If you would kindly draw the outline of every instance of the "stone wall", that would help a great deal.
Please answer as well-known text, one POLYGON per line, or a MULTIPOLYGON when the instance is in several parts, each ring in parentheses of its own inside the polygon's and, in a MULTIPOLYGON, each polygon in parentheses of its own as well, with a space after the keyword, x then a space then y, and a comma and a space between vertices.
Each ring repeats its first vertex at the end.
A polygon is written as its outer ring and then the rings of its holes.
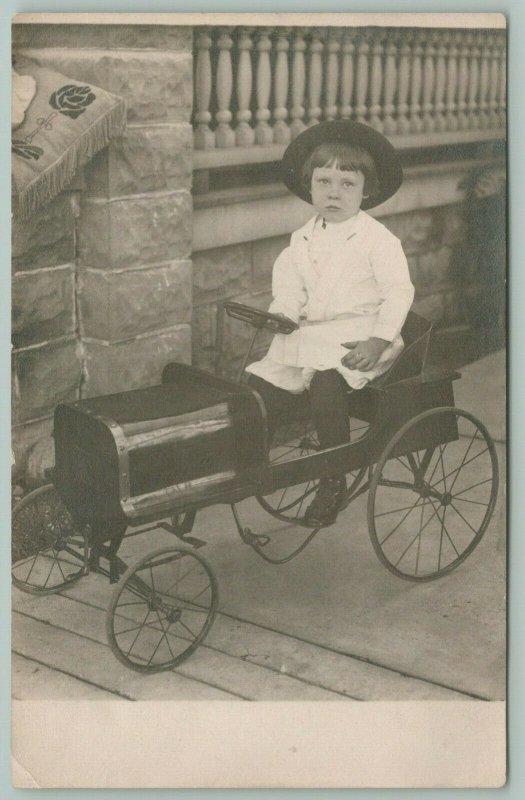
POLYGON ((58 402, 142 386, 159 380, 161 369, 170 360, 190 361, 192 273, 191 265, 192 97, 192 28, 155 26, 14 25, 13 44, 15 52, 69 76, 103 88, 125 98, 128 111, 127 134, 113 141, 84 168, 81 191, 63 193, 26 221, 14 218, 13 275, 13 444, 17 470, 41 479, 44 468, 54 463, 51 434, 53 409, 58 402))
MULTIPOLYGON (((222 309, 222 301, 229 299, 266 309, 271 299, 271 276, 273 264, 277 256, 288 244, 290 235, 282 235, 247 243, 237 244, 194 253, 193 359, 195 364, 207 369, 218 369, 232 376, 242 361, 242 356, 250 338, 250 328, 226 316, 222 309)), ((464 319, 466 230, 461 203, 381 217, 381 221, 401 240, 408 260, 411 276, 416 288, 414 309, 440 326, 458 323, 464 319)), ((254 352, 257 356, 265 352, 271 335, 261 334, 254 352)))

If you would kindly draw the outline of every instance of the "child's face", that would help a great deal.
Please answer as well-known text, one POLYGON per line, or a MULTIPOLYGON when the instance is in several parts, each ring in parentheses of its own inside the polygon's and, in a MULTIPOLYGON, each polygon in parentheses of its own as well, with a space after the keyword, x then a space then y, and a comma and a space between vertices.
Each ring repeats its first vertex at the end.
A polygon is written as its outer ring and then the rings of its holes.
POLYGON ((312 203, 316 210, 327 222, 342 222, 353 216, 359 211, 363 197, 365 177, 361 171, 343 171, 334 166, 315 167, 312 177, 311 190, 312 203))

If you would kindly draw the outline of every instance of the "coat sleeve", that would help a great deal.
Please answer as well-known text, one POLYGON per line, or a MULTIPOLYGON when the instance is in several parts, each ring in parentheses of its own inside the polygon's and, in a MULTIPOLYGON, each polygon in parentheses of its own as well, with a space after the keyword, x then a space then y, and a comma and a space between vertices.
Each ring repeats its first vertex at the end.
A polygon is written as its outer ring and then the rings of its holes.
POLYGON ((307 300, 306 288, 303 280, 292 257, 291 247, 287 247, 276 259, 273 270, 272 283, 272 290, 273 300, 269 308, 270 313, 282 313, 295 322, 299 321, 300 313, 307 300))
POLYGON ((400 242, 395 236, 389 236, 381 239, 379 243, 374 246, 371 256, 371 263, 375 278, 379 288, 381 303, 378 319, 372 335, 392 342, 400 333, 401 329, 412 304, 414 296, 414 287, 411 281, 407 261, 400 242))

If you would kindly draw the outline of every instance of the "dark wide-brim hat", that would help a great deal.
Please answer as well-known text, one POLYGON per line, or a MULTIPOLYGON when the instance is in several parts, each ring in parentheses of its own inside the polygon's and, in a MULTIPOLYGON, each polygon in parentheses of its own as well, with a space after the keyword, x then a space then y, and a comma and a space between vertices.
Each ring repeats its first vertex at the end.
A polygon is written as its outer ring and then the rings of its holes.
POLYGON ((310 189, 304 185, 302 178, 303 165, 318 145, 331 142, 342 143, 362 148, 369 152, 375 163, 378 180, 378 190, 375 194, 363 199, 361 207, 365 210, 379 205, 395 194, 403 180, 402 166, 398 155, 391 143, 379 132, 367 125, 349 120, 331 120, 318 123, 302 132, 293 140, 284 153, 281 166, 283 182, 293 193, 306 202, 311 203, 310 189))

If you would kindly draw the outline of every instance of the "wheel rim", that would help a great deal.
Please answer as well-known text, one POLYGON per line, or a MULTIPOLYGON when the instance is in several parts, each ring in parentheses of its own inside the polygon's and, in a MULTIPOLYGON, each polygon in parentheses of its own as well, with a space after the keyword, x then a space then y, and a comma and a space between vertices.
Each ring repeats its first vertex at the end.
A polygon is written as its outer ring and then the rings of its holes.
POLYGON ((49 484, 30 493, 15 506, 12 515, 12 579, 15 586, 23 591, 33 594, 51 594, 62 590, 76 581, 85 573, 87 550, 87 542, 83 532, 77 526, 61 500, 54 486, 49 484))
MULTIPOLYGON (((313 499, 319 483, 319 479, 312 480, 280 489, 267 496, 256 498, 265 511, 281 521, 297 524, 303 524, 306 510, 313 499)), ((317 452, 321 449, 316 435, 309 424, 299 430, 295 435, 282 443, 277 444, 270 453, 270 465, 288 461, 317 452)), ((359 420, 351 419, 351 441, 356 441, 364 435, 368 429, 369 424, 359 420)), ((350 472, 347 477, 348 488, 347 495, 349 496, 361 480, 363 471, 350 472)))
POLYGON ((496 500, 498 485, 498 466, 494 444, 487 430, 473 415, 455 408, 439 408, 424 412, 403 426, 388 444, 377 465, 371 483, 368 504, 368 526, 374 548, 382 563, 397 576, 412 581, 432 580, 449 572, 463 562, 479 543, 490 521, 496 500), (429 430, 439 445, 419 450, 415 449, 420 441, 428 441, 429 430))
POLYGON ((106 628, 109 642, 116 657, 128 667, 141 672, 156 672, 169 669, 179 664, 191 654, 205 637, 214 619, 218 601, 218 592, 215 578, 206 561, 195 552, 178 548, 164 548, 147 555, 129 568, 116 586, 106 617, 106 628))

